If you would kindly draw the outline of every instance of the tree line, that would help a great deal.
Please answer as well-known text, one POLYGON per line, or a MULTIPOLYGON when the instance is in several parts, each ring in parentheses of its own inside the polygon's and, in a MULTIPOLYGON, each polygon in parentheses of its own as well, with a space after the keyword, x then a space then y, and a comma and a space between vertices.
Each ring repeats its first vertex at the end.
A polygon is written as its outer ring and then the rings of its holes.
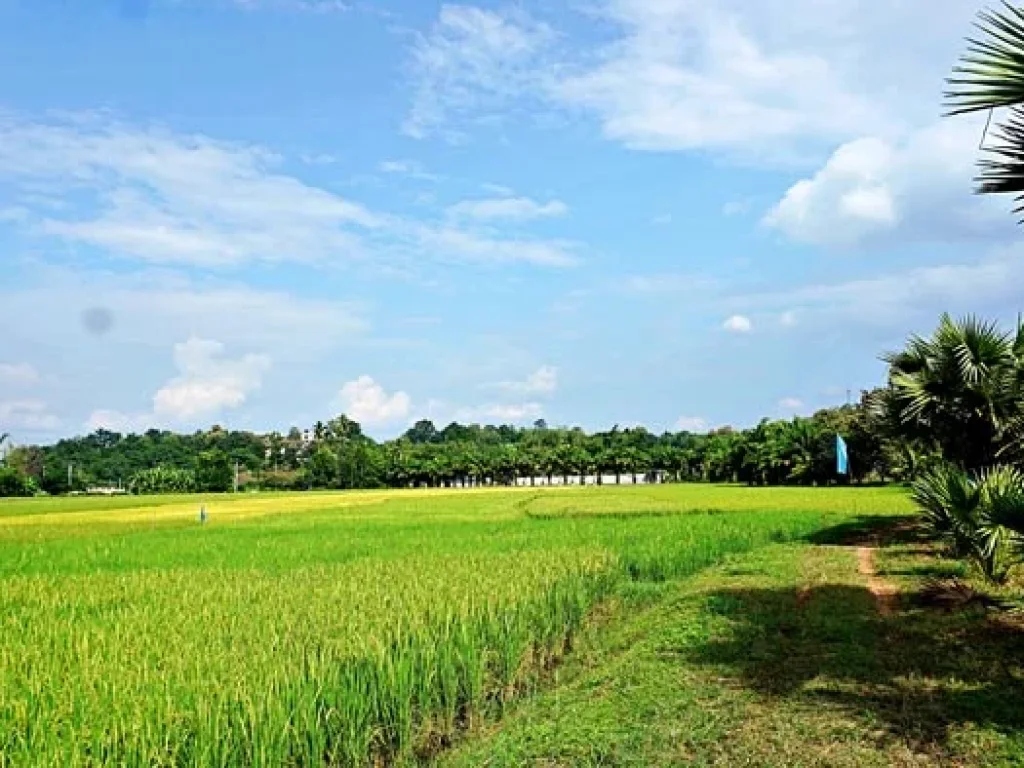
POLYGON ((339 489, 515 483, 517 478, 603 476, 614 482, 653 472, 678 482, 735 482, 756 485, 819 485, 840 482, 912 482, 943 462, 974 473, 999 461, 1020 463, 1024 427, 1024 325, 1009 333, 975 317, 955 320, 943 315, 932 338, 911 337, 903 350, 883 356, 890 370, 886 385, 862 393, 858 401, 787 420, 764 420, 749 429, 722 427, 701 435, 684 431, 655 434, 640 426, 588 433, 577 427, 554 427, 541 420, 528 427, 452 423, 440 428, 427 419, 417 422, 396 439, 379 442, 366 435, 356 421, 342 415, 309 428, 259 434, 218 427, 185 435, 158 430, 126 435, 104 430, 42 446, 20 446, 7 451, 6 466, 0 469, 0 494, 65 493, 100 486, 117 486, 134 493, 213 492, 262 489, 271 490, 339 489), (851 459, 849 477, 836 476, 835 435, 845 438, 851 459))
POLYGON ((910 480, 919 470, 928 452, 885 432, 885 423, 871 409, 875 393, 864 393, 860 401, 789 420, 764 420, 751 429, 723 427, 702 435, 684 431, 655 434, 640 426, 588 433, 581 429, 550 426, 542 420, 529 427, 450 423, 441 429, 428 420, 419 421, 396 439, 378 442, 366 435, 358 423, 344 415, 302 430, 262 434, 213 428, 187 435, 158 430, 126 435, 104 430, 42 446, 22 446, 9 450, 6 469, 0 470, 0 493, 7 495, 80 492, 97 486, 118 487, 134 493, 224 492, 234 489, 236 478, 241 490, 289 490, 511 484, 518 478, 562 478, 599 475, 611 482, 631 482, 633 476, 656 472, 674 482, 737 482, 761 485, 788 484, 825 484, 841 480, 835 474, 835 436, 842 433, 850 448, 852 481, 910 480))

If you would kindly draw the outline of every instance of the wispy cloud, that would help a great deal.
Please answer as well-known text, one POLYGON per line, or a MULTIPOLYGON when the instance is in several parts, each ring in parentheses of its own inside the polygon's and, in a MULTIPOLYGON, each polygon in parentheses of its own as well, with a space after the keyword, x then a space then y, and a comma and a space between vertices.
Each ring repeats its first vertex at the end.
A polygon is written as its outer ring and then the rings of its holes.
POLYGON ((417 37, 412 52, 411 71, 415 79, 413 102, 403 130, 412 137, 420 138, 439 132, 452 138, 460 132, 450 126, 453 120, 474 119, 506 109, 512 98, 529 94, 535 86, 541 53, 552 44, 556 35, 548 25, 535 21, 522 11, 516 10, 500 13, 472 6, 447 4, 442 6, 439 17, 429 33, 417 37))
POLYGON ((464 217, 481 220, 496 220, 505 219, 522 221, 539 218, 565 216, 568 212, 568 206, 560 200, 552 200, 543 204, 526 197, 500 197, 486 199, 464 200, 448 208, 448 214, 458 219, 464 217))
POLYGON ((21 430, 29 432, 45 432, 54 430, 61 426, 61 420, 52 412, 45 401, 33 398, 0 401, 0 423, 6 428, 12 430, 21 430))
POLYGON ((559 382, 557 368, 549 365, 543 365, 520 381, 504 381, 491 385, 510 393, 521 395, 551 395, 557 390, 559 382))
MULTIPOLYGON (((223 269, 236 268, 256 262, 295 262, 314 265, 358 265, 383 272, 403 264, 421 265, 424 256, 443 261, 460 260, 479 263, 525 263, 562 267, 577 262, 572 243, 460 226, 449 220, 416 220, 379 212, 283 172, 283 160, 262 147, 173 134, 158 128, 137 130, 102 116, 78 115, 68 119, 31 122, 0 114, 0 172, 12 180, 20 204, 11 223, 39 236, 57 238, 136 261, 223 269), (38 202, 40 188, 75 204, 56 209, 38 202)), ((402 172, 427 176, 418 166, 405 163, 402 172)))
POLYGON ((412 160, 385 160, 378 165, 378 169, 383 173, 405 176, 411 178, 424 181, 436 182, 442 179, 440 175, 428 172, 420 162, 412 160))

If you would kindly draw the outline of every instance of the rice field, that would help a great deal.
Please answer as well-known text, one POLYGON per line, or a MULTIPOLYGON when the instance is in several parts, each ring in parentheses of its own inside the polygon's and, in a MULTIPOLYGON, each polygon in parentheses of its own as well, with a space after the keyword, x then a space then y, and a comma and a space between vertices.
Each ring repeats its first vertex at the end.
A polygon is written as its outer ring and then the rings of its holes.
POLYGON ((905 511, 909 504, 895 489, 757 489, 705 486, 394 491, 252 496, 17 500, 0 505, 0 766, 47 765, 371 765, 428 760, 461 730, 481 719, 499 717, 509 701, 531 691, 571 645, 594 606, 624 581, 682 578, 726 557, 774 541, 793 539, 859 515, 905 511), (196 520, 200 503, 210 512, 206 525, 196 520))

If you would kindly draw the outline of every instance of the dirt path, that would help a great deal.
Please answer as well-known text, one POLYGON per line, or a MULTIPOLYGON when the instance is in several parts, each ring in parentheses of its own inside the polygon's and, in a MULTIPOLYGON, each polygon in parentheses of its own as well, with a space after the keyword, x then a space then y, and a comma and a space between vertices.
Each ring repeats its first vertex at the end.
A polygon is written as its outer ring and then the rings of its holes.
POLYGON ((869 591, 874 595, 879 613, 882 617, 891 615, 895 609, 897 594, 897 587, 878 576, 875 561, 876 550, 872 547, 862 546, 857 548, 858 573, 867 578, 869 591))

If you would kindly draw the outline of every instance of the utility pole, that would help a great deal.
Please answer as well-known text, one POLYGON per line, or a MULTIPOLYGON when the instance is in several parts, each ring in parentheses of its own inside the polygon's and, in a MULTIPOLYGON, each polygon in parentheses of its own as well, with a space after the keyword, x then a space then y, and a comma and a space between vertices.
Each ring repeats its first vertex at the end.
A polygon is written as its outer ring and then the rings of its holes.
POLYGON ((73 489, 73 463, 69 461, 68 468, 68 483, 69 491, 73 489))
POLYGON ((239 477, 239 463, 236 459, 234 473, 234 493, 238 493, 239 477))

